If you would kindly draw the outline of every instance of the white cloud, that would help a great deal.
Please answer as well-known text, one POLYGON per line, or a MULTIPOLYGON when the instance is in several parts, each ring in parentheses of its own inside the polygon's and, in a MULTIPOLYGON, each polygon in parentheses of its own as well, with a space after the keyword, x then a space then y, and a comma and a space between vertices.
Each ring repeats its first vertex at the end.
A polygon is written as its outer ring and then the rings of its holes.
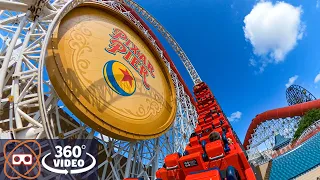
POLYGON ((320 0, 317 0, 316 3, 316 8, 319 8, 320 4, 320 0))
POLYGON ((297 80, 299 76, 297 75, 294 76, 289 78, 289 79, 287 84, 284 85, 288 88, 290 86, 297 80))
POLYGON ((314 80, 314 83, 318 83, 320 80, 320 73, 318 74, 317 75, 314 80))
POLYGON ((230 117, 228 117, 228 119, 230 122, 237 121, 240 119, 241 119, 242 113, 239 111, 235 111, 237 112, 232 113, 230 117))
POLYGON ((244 21, 245 25, 243 28, 246 40, 252 44, 254 54, 261 57, 260 63, 276 63, 284 61, 286 55, 294 48, 297 43, 297 40, 301 39, 305 30, 305 26, 301 21, 302 7, 295 7, 287 3, 283 2, 277 2, 275 5, 270 2, 260 2, 255 5, 250 13, 245 17, 244 21))
POLYGON ((250 65, 255 67, 257 63, 256 60, 255 60, 251 58, 250 60, 249 58, 249 63, 250 65))

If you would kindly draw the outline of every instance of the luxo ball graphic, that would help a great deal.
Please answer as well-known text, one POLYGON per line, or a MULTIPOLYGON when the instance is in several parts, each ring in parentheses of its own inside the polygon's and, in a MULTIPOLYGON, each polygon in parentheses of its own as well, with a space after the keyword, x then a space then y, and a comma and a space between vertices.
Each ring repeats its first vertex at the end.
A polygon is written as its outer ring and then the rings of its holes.
POLYGON ((114 91, 120 95, 125 96, 129 96, 133 94, 135 92, 136 88, 136 81, 131 71, 122 63, 115 60, 111 60, 106 63, 103 69, 103 75, 109 87, 114 91))

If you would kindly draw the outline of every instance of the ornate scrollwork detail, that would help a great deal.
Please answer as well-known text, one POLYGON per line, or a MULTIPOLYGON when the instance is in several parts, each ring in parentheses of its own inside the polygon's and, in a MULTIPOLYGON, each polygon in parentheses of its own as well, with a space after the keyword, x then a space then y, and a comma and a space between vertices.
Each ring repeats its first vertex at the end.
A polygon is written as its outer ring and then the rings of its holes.
POLYGON ((148 117, 151 116, 155 116, 160 112, 164 105, 165 101, 163 97, 163 96, 153 89, 154 90, 149 90, 150 94, 145 93, 141 93, 142 96, 149 96, 145 99, 145 103, 139 105, 139 106, 134 113, 131 109, 123 109, 128 113, 136 117, 139 117, 139 119, 143 119, 148 117))
POLYGON ((88 37, 92 36, 92 35, 91 31, 87 28, 80 25, 76 25, 74 30, 71 33, 71 40, 69 41, 69 45, 73 51, 72 54, 72 58, 73 68, 78 70, 77 75, 84 79, 85 80, 90 83, 92 83, 86 76, 88 72, 87 71, 88 68, 90 64, 90 60, 82 58, 81 56, 87 51, 88 52, 92 52, 92 48, 91 48, 87 39, 88 37))

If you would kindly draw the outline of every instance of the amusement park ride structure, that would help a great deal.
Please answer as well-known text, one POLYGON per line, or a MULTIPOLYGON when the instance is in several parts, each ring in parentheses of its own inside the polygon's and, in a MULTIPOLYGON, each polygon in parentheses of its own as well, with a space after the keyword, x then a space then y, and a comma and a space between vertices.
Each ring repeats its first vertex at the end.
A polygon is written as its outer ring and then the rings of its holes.
MULTIPOLYGON (((236 168, 241 178, 254 179, 253 173, 247 161, 239 140, 216 100, 200 77, 183 50, 169 33, 154 17, 138 4, 131 0, 96 0, 26 0, 16 1, 2 0, 0 4, 0 61, 1 65, 0 74, 0 97, 1 101, 0 108, 0 139, 48 139, 52 148, 55 142, 49 139, 67 139, 73 138, 84 139, 98 139, 102 148, 98 157, 105 157, 98 163, 98 168, 100 179, 114 179, 118 180, 130 177, 141 177, 145 179, 154 179, 159 168, 165 162, 167 169, 171 165, 166 163, 169 157, 170 162, 178 163, 171 158, 180 158, 177 152, 183 153, 187 145, 185 154, 178 162, 184 163, 186 158, 196 156, 202 163, 196 167, 204 166, 204 170, 214 166, 211 162, 216 163, 221 160, 228 161, 219 168, 226 171, 227 165, 232 165, 227 170, 234 173, 236 168), (170 129, 165 133, 152 139, 142 140, 120 140, 102 133, 80 121, 64 104, 63 100, 59 98, 56 88, 50 80, 46 66, 46 59, 48 55, 48 48, 56 28, 64 17, 71 11, 87 3, 97 3, 113 10, 125 18, 138 29, 149 42, 160 58, 164 62, 171 77, 175 91, 176 111, 175 119, 170 129), (187 87, 177 69, 158 39, 143 20, 143 19, 149 22, 168 42, 182 61, 190 76, 195 86, 196 103, 192 94, 187 87), (201 128, 213 128, 212 124, 220 134, 223 140, 211 142, 208 136, 213 129, 200 135, 201 128), (209 123, 203 122, 207 113, 215 113, 213 117, 207 119, 209 123), (230 160, 232 156, 239 157, 237 161, 230 160), (204 109, 212 109, 203 114, 202 105, 204 109), (234 143, 229 146, 228 137, 234 143), (211 104, 202 104, 211 99, 211 104), (201 144, 204 137, 207 145, 201 144), (208 99, 202 99, 205 93, 208 99), (197 138, 202 140, 197 145, 197 138), (222 154, 212 154, 220 151, 222 154), (194 148, 199 148, 193 152, 194 148), (219 111, 219 115, 215 111, 219 111)), ((258 135, 259 129, 249 133, 245 143, 249 152, 256 148, 256 144, 260 145, 263 139, 271 135, 263 131, 258 135), (249 136, 261 138, 257 141, 249 140, 249 136)), ((39 178, 46 179, 57 177, 58 175, 44 170, 39 178)), ((283 124, 296 126, 293 122, 294 118, 284 119, 283 124)), ((182 176, 191 173, 182 168, 178 168, 173 171, 183 171, 182 176)), ((203 175, 212 173, 218 175, 218 171, 209 169, 213 171, 206 171, 203 175)), ((0 175, 0 179, 6 179, 3 170, 0 175)), ((269 126, 280 123, 274 120, 269 126)), ((158 172, 162 173, 167 170, 161 168, 158 172)), ((0 162, 3 163, 4 158, 0 156, 0 162)), ((91 170, 88 175, 95 172, 91 170)), ((37 172, 37 167, 32 170, 37 172)), ((267 129, 263 125, 262 130, 267 129)))
MULTIPOLYGON (((161 33, 176 52, 184 64, 195 83, 200 83, 201 79, 179 45, 158 21, 138 4, 130 0, 120 2, 116 1, 56 0, 51 1, 37 0, 29 1, 0 1, 1 28, 0 32, 1 46, 0 92, 1 106, 1 139, 40 139, 45 138, 49 139, 87 138, 97 138, 104 148, 100 155, 107 158, 98 164, 101 179, 121 179, 127 177, 143 177, 147 179, 153 179, 160 163, 164 160, 165 155, 175 152, 182 152, 187 142, 187 138, 193 131, 196 124, 197 116, 193 98, 178 71, 159 41, 139 16, 138 13, 161 33), (115 139, 99 133, 87 126, 70 113, 63 113, 68 111, 54 89, 48 77, 45 66, 48 44, 56 26, 68 12, 87 2, 95 2, 103 4, 123 15, 145 34, 165 63, 172 78, 176 93, 177 109, 176 118, 172 127, 169 131, 158 138, 140 141, 126 141, 115 139)), ((45 171, 39 177, 49 179, 58 175, 45 171)), ((0 178, 5 179, 2 171, 0 178)))
POLYGON ((196 107, 199 115, 197 125, 194 133, 190 135, 189 143, 186 147, 182 157, 180 153, 177 153, 167 155, 163 167, 157 171, 157 178, 164 180, 179 180, 183 179, 190 180, 195 180, 224 179, 231 180, 250 179, 254 180, 256 176, 249 163, 239 141, 237 140, 229 122, 222 112, 222 110, 208 86, 203 82, 194 86, 194 91, 197 101, 196 107))
POLYGON ((304 88, 298 85, 292 85, 286 89, 286 98, 289 106, 266 111, 257 115, 252 121, 248 129, 244 142, 244 147, 246 148, 249 160, 249 162, 257 166, 271 160, 274 152, 274 148, 276 145, 275 136, 279 134, 285 138, 293 140, 292 139, 295 132, 298 127, 299 122, 304 113, 314 108, 320 108, 320 101, 315 98, 311 93, 304 88))
POLYGON ((287 88, 286 93, 286 98, 289 106, 306 102, 316 100, 315 96, 310 93, 309 91, 302 87, 298 85, 291 85, 291 86, 287 88))
MULTIPOLYGON (((169 33, 154 17, 138 4, 131 0, 94 0, 26 0, 16 1, 2 0, 0 4, 0 61, 1 65, 0 74, 0 139, 48 139, 52 148, 55 142, 49 139, 68 139, 72 138, 85 139, 98 139, 102 148, 99 155, 103 160, 99 161, 98 168, 100 179, 114 179, 118 180, 131 177, 141 177, 145 179, 153 179, 157 176, 166 179, 178 176, 183 179, 189 175, 189 179, 199 178, 199 169, 203 171, 200 176, 220 176, 218 169, 209 169, 218 166, 224 176, 238 174, 243 179, 255 179, 253 172, 246 158, 244 150, 237 136, 210 90, 200 77, 183 50, 169 33), (165 133, 152 139, 142 140, 133 139, 121 140, 102 133, 79 120, 65 105, 64 101, 59 97, 56 86, 50 81, 46 64, 49 46, 56 28, 68 13, 87 3, 97 3, 111 9, 119 14, 132 24, 140 31, 164 63, 171 78, 175 92, 176 110, 175 119, 170 129, 165 133), (143 19, 149 22, 169 43, 185 66, 195 86, 194 90, 197 102, 188 88, 179 72, 158 39, 147 25, 143 19), (221 140, 211 141, 208 134, 216 130, 220 134, 221 140), (197 166, 190 167, 195 174, 191 175, 191 171, 185 167, 193 165, 197 162, 197 166), (193 156, 196 160, 188 161, 193 156), (158 170, 165 161, 165 166, 158 170), (180 157, 179 153, 184 155, 180 157)), ((274 146, 273 138, 276 131, 292 136, 302 113, 288 114, 281 116, 258 116, 250 126, 244 143, 250 160, 255 158, 259 151, 259 146, 263 143, 268 150, 274 146)), ((50 179, 58 174, 42 171, 40 178, 50 179)), ((0 179, 5 179, 5 174, 1 172, 0 179)), ((311 103, 313 107, 317 107, 320 103, 311 103)), ((0 156, 0 162, 3 163, 4 158, 0 156)), ((95 172, 91 171, 87 175, 95 172)))

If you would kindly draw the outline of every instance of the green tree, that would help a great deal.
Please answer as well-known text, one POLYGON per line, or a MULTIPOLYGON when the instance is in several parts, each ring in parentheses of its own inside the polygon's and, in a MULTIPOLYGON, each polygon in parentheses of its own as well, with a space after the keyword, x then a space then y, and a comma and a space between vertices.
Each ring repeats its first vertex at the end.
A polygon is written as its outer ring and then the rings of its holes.
POLYGON ((300 121, 299 125, 293 137, 294 140, 297 140, 301 135, 305 129, 306 129, 315 122, 320 119, 320 109, 313 109, 308 111, 307 111, 300 121))

